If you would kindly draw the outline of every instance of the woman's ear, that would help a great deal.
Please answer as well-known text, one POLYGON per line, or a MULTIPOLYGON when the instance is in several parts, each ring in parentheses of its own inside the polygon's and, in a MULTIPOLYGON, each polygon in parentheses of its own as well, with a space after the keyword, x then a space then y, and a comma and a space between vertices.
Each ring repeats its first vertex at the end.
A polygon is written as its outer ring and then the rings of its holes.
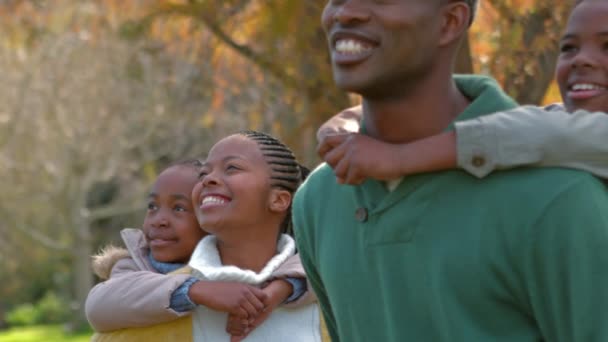
POLYGON ((270 193, 269 200, 269 209, 273 212, 284 212, 288 210, 291 204, 292 194, 288 191, 283 189, 277 188, 273 188, 270 193))

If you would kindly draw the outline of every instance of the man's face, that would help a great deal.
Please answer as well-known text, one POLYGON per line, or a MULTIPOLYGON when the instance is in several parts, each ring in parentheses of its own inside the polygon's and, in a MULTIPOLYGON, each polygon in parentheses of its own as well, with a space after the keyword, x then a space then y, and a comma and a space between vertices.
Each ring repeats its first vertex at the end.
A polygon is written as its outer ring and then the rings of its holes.
POLYGON ((406 82, 415 82, 427 75, 435 61, 440 31, 438 13, 440 1, 432 0, 329 0, 322 15, 322 23, 328 38, 334 78, 338 86, 347 91, 355 92, 367 96, 374 96, 390 92, 397 87, 404 87, 406 82))
POLYGON ((565 105, 568 111, 573 111, 579 109, 608 112, 608 1, 600 0, 586 0, 574 8, 569 19, 565 33, 560 42, 560 53, 556 69, 556 79, 565 105))

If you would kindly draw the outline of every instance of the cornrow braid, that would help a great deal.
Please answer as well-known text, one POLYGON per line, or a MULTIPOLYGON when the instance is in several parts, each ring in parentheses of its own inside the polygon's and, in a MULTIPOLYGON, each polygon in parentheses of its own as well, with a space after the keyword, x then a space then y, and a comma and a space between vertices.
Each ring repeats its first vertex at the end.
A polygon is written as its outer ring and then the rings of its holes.
MULTIPOLYGON (((270 174, 271 186, 279 187, 289 192, 293 195, 310 171, 298 163, 294 154, 287 146, 277 139, 265 133, 251 130, 247 130, 237 133, 257 143, 263 155, 271 170, 270 174)), ((281 227, 281 232, 286 234, 293 235, 293 230, 291 220, 291 205, 281 227)))
POLYGON ((300 167, 292 151, 285 145, 277 139, 265 133, 254 131, 242 131, 240 134, 256 142, 270 167, 271 171, 271 185, 280 187, 292 193, 296 191, 299 185, 302 180, 300 167))

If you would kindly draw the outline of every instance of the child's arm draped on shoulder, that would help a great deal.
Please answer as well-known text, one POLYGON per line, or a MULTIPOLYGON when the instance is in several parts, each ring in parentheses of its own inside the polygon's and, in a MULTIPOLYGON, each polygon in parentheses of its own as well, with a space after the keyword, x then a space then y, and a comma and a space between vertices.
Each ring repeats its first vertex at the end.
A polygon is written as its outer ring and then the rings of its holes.
POLYGON ((216 310, 227 312, 234 320, 231 326, 233 332, 251 330, 257 325, 251 325, 260 316, 293 297, 291 305, 297 306, 308 302, 315 297, 304 288, 296 294, 290 281, 296 280, 306 283, 305 275, 297 255, 291 258, 272 275, 276 278, 263 290, 246 284, 234 282, 217 282, 195 281, 189 273, 163 274, 140 269, 130 257, 125 257, 117 261, 111 269, 111 274, 102 276, 108 279, 92 288, 88 295, 85 307, 88 320, 93 328, 100 333, 120 329, 145 326, 168 322, 188 314, 194 307, 188 307, 185 311, 175 307, 177 294, 186 286, 183 295, 188 296, 188 301, 196 305, 205 305, 216 310))
POLYGON ((199 281, 193 278, 189 272, 176 272, 169 274, 164 274, 142 269, 136 265, 132 258, 125 257, 114 264, 108 279, 94 286, 89 293, 85 306, 87 318, 94 329, 99 332, 105 332, 120 329, 153 325, 168 322, 188 314, 197 304, 233 314, 237 317, 244 317, 252 320, 261 314, 267 305, 267 294, 260 289, 243 283, 231 282, 215 282, 199 281), (191 305, 184 305, 184 300, 177 297, 187 297, 187 301, 191 305))
POLYGON ((563 110, 548 110, 533 106, 523 106, 515 109, 455 123, 455 131, 446 132, 407 144, 387 144, 356 133, 340 134, 346 129, 334 129, 335 125, 349 121, 348 127, 358 129, 360 117, 355 120, 352 113, 361 113, 351 108, 338 114, 321 127, 317 134, 320 140, 318 150, 319 156, 332 167, 340 183, 358 184, 367 178, 385 180, 416 173, 438 171, 459 167, 480 178, 497 169, 506 169, 521 166, 549 166, 582 169, 603 178, 608 178, 608 144, 603 143, 608 136, 608 115, 604 113, 592 113, 580 111, 571 114, 563 110))
POLYGON ((361 107, 357 106, 341 112, 327 121, 317 132, 319 143, 317 150, 319 155, 334 171, 339 182, 346 184, 360 184, 367 178, 382 180, 390 180, 410 174, 443 170, 456 167, 456 140, 454 132, 448 132, 406 144, 392 144, 383 142, 362 134, 356 133, 359 129, 362 116, 361 107))
POLYGON ((458 165, 478 177, 483 177, 495 169, 505 169, 524 165, 537 166, 567 167, 584 170, 603 178, 608 178, 608 145, 605 141, 608 137, 608 114, 599 112, 591 113, 582 110, 570 114, 564 110, 546 110, 540 107, 524 106, 510 111, 502 112, 467 121, 456 123, 458 158, 458 165))
POLYGON ((170 321, 187 314, 174 311, 170 308, 171 294, 191 276, 187 275, 177 275, 169 276, 140 269, 129 256, 118 261, 112 269, 109 279, 94 286, 89 293, 85 305, 86 316, 93 328, 100 333, 124 328, 145 326, 170 321))

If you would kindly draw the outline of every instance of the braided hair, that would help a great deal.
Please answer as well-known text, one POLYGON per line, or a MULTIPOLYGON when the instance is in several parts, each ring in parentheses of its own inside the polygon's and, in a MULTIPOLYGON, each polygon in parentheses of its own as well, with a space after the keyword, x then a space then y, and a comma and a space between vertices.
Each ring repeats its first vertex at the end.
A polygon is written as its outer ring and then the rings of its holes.
MULTIPOLYGON (((299 164, 294 154, 287 146, 277 139, 265 133, 251 130, 247 130, 236 133, 256 142, 270 168, 270 178, 272 187, 278 187, 287 191, 293 195, 300 185, 310 172, 309 169, 299 164)), ((293 227, 291 217, 291 206, 290 204, 285 218, 282 223, 280 232, 293 236, 293 227)))

